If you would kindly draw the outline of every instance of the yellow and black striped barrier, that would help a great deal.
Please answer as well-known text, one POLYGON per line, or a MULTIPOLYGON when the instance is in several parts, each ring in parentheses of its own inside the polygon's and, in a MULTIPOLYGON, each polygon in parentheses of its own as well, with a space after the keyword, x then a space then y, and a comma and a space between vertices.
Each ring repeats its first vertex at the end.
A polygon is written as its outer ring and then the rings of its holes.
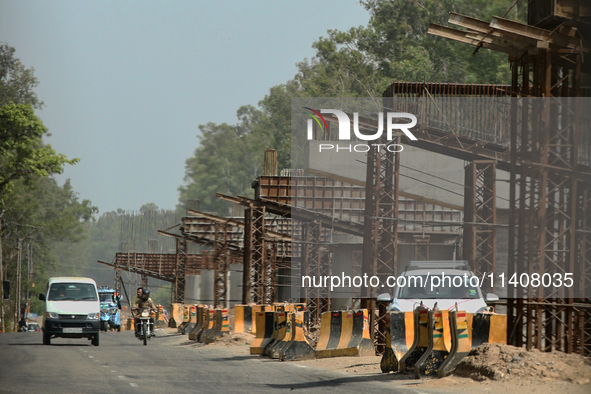
POLYGON ((453 311, 449 313, 451 337, 451 349, 447 358, 442 362, 437 371, 438 377, 443 377, 452 372, 463 358, 468 355, 471 349, 471 323, 472 315, 467 313, 464 311, 453 311))
POLYGON ((280 360, 285 361, 291 361, 311 359, 315 359, 315 354, 314 350, 308 342, 304 332, 305 327, 304 324, 307 312, 301 311, 289 313, 291 322, 290 329, 290 342, 285 346, 283 348, 280 355, 280 360))
POLYGON ((188 333, 190 333, 194 328, 195 327, 197 318, 196 313, 196 305, 189 305, 189 322, 185 328, 183 334, 188 333))
POLYGON ((169 327, 172 328, 177 328, 182 323, 183 319, 183 313, 184 309, 183 304, 177 303, 171 303, 170 311, 171 313, 171 317, 169 321, 169 327))
POLYGON ((413 312, 388 312, 386 315, 386 342, 385 351, 381 360, 380 366, 383 373, 387 373, 393 371, 398 371, 399 367, 399 362, 412 345, 414 337, 414 319, 413 312))
POLYGON ((263 354, 264 347, 272 340, 273 332, 274 312, 271 311, 267 312, 256 312, 256 336, 251 345, 250 350, 250 354, 263 354))
POLYGON ((478 313, 473 315, 472 328, 472 348, 479 346, 484 343, 501 343, 506 344, 507 326, 507 316, 505 315, 486 313, 478 313))
POLYGON ((185 332, 184 330, 189 323, 190 313, 189 314, 190 307, 189 305, 183 304, 183 314, 182 323, 178 326, 177 330, 179 333, 184 334, 185 332))
POLYGON ((230 332, 230 326, 229 313, 228 309, 222 309, 222 318, 221 335, 229 334, 230 332))
POLYGON ((197 334, 196 339, 199 342, 203 343, 204 341, 204 336, 207 332, 209 330, 213 327, 214 317, 214 310, 209 307, 205 309, 204 314, 204 320, 203 325, 200 332, 197 334))
POLYGON ((414 312, 414 335, 413 342, 410 349, 408 351, 399 361, 399 372, 405 372, 407 368, 412 368, 415 364, 422 356, 427 349, 428 345, 428 310, 425 308, 417 308, 414 312))
POLYGON ((197 340, 197 334, 202 330, 203 326, 203 305, 198 305, 196 308, 196 321, 195 326, 189 333, 189 340, 197 340))
POLYGON ((449 355, 451 348, 451 337, 449 319, 449 310, 436 310, 434 311, 429 311, 428 320, 428 348, 419 360, 415 363, 414 368, 415 377, 434 375, 442 363, 449 355))
POLYGON ((212 328, 204 334, 204 343, 213 343, 216 339, 222 335, 223 317, 223 311, 220 309, 216 309, 214 312, 214 320, 212 328))
MULTIPOLYGON (((286 329, 286 322, 287 314, 283 311, 278 311, 274 313, 273 332, 272 338, 270 342, 268 342, 264 349, 262 354, 273 358, 273 348, 278 342, 282 341, 285 335, 286 329)), ((282 305, 279 309, 284 309, 282 305)))
POLYGON ((252 326, 252 306, 246 305, 235 305, 234 310, 234 332, 238 333, 242 333, 251 332, 252 326))
POLYGON ((316 357, 321 358, 345 356, 358 356, 375 355, 375 350, 369 334, 369 323, 367 310, 357 310, 353 311, 337 311, 325 312, 321 317, 321 322, 320 335, 316 352, 316 357))

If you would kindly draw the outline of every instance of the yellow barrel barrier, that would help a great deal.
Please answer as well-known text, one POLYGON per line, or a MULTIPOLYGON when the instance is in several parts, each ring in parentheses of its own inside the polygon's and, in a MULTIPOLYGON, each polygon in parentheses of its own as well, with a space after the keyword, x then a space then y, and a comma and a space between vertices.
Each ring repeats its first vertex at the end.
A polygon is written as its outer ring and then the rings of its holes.
POLYGON ((471 324, 468 319, 468 314, 464 311, 453 311, 449 313, 451 337, 451 349, 447 358, 442 362, 437 371, 438 377, 443 377, 451 373, 465 356, 467 356, 471 349, 471 340, 470 336, 471 324))
POLYGON ((222 310, 217 308, 214 312, 214 322, 212 328, 204 334, 204 343, 213 343, 216 339, 222 335, 221 333, 223 318, 222 310))
POLYGON ((251 345, 250 350, 250 354, 263 354, 264 347, 272 340, 273 332, 274 312, 268 311, 270 312, 256 312, 256 336, 251 345))
POLYGON ((429 311, 429 329, 428 334, 429 344, 428 348, 420 359, 414 366, 415 377, 420 379, 420 376, 427 376, 435 374, 442 363, 449 355, 451 348, 451 337, 449 319, 449 310, 436 310, 434 311, 429 311))
POLYGON ((305 335, 304 330, 305 328, 304 323, 309 317, 305 316, 309 313, 301 310, 301 312, 294 312, 290 314, 291 321, 290 332, 290 341, 288 345, 283 348, 280 356, 280 360, 285 361, 293 361, 311 359, 315 359, 315 352, 309 343, 305 335))
POLYGON ((229 334, 230 332, 230 326, 229 313, 228 309, 222 309, 221 313, 222 313, 221 335, 229 334))
POLYGON ((178 326, 177 331, 182 334, 186 333, 184 332, 185 328, 189 323, 190 313, 189 315, 190 306, 188 305, 183 304, 183 314, 182 323, 178 326))
POLYGON ((196 305, 189 305, 189 322, 185 328, 184 329, 183 334, 188 333, 190 333, 194 328, 196 324, 196 305))
POLYGON ((414 332, 413 343, 407 353, 403 356, 399 362, 399 372, 405 372, 407 368, 409 369, 413 367, 427 349, 428 345, 428 310, 425 308, 417 308, 414 312, 414 332))
POLYGON ((163 311, 163 306, 161 305, 157 305, 157 310, 155 322, 155 327, 158 328, 162 328, 167 326, 167 325, 163 311))
POLYGON ((386 315, 386 344, 384 353, 380 363, 380 366, 383 373, 387 373, 393 371, 398 371, 399 367, 399 362, 412 345, 414 338, 414 319, 413 312, 388 312, 386 315))
POLYGON ((324 312, 321 316, 320 333, 316 349, 316 358, 334 357, 332 351, 336 349, 340 341, 342 324, 341 311, 330 311, 324 312))
POLYGON ((171 303, 170 311, 171 315, 171 317, 169 321, 169 327, 172 328, 176 328, 182 323, 183 317, 183 304, 177 303, 171 303))
POLYGON ((196 322, 194 327, 189 333, 189 340, 197 340, 197 336, 200 331, 202 330, 203 326, 203 305, 200 305, 196 306, 196 322))
POLYGON ((507 316, 505 315, 486 313, 478 313, 473 315, 472 330, 472 348, 477 347, 484 343, 499 343, 506 344, 507 320, 507 316))
POLYGON ((274 319, 274 331, 272 339, 265 347, 263 354, 269 357, 274 358, 279 358, 279 353, 275 357, 276 352, 275 347, 279 345, 284 338, 286 333, 287 317, 287 312, 276 312, 274 319))

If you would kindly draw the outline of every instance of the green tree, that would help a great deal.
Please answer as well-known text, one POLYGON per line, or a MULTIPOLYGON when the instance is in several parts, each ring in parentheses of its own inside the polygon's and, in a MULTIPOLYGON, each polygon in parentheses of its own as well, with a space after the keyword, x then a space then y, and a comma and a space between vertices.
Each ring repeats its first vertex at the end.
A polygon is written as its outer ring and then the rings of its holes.
POLYGON ((39 100, 33 89, 38 85, 38 81, 34 74, 34 68, 27 69, 14 54, 16 53, 14 48, 5 43, 0 43, 0 107, 12 103, 29 104, 34 108, 39 109, 43 106, 43 102, 39 100))

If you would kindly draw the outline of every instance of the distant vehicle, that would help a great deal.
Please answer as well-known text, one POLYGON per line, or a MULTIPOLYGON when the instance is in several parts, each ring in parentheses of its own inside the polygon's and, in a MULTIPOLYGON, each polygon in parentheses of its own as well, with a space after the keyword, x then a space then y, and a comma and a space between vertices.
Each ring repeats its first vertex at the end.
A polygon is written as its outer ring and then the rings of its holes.
POLYGON ((31 332, 32 331, 41 331, 41 328, 38 323, 28 323, 27 326, 27 331, 31 332))
POLYGON ((107 286, 100 286, 98 290, 100 300, 101 316, 101 323, 100 328, 102 331, 106 331, 110 328, 116 329, 117 331, 121 331, 121 312, 120 297, 115 290, 107 286))
POLYGON ((99 346, 100 304, 95 281, 89 278, 75 277, 55 277, 49 279, 47 294, 39 294, 39 299, 46 302, 46 309, 43 321, 43 345, 51 345, 51 337, 76 338, 87 338, 92 341, 92 345, 99 346))
POLYGON ((392 298, 388 293, 379 295, 377 301, 389 302, 388 311, 412 311, 422 303, 425 308, 432 309, 436 306, 441 310, 451 310, 457 305, 460 310, 464 310, 469 313, 480 313, 488 310, 486 301, 495 301, 499 299, 497 295, 488 292, 484 298, 479 287, 471 285, 479 282, 475 280, 470 280, 474 275, 470 269, 467 261, 411 261, 401 276, 405 277, 406 286, 396 287, 392 298), (449 278, 442 283, 432 282, 434 276, 441 278, 442 274, 449 278))

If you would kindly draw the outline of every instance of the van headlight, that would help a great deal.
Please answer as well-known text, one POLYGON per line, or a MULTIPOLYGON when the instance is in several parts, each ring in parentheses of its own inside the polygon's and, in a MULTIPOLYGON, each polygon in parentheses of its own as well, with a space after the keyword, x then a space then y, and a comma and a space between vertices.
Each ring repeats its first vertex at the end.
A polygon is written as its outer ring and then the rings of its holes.
POLYGON ((90 313, 87 315, 87 319, 90 320, 98 320, 100 316, 100 313, 90 313))
POLYGON ((60 316, 56 313, 52 312, 46 312, 45 315, 46 318, 54 319, 58 319, 59 317, 60 316))

